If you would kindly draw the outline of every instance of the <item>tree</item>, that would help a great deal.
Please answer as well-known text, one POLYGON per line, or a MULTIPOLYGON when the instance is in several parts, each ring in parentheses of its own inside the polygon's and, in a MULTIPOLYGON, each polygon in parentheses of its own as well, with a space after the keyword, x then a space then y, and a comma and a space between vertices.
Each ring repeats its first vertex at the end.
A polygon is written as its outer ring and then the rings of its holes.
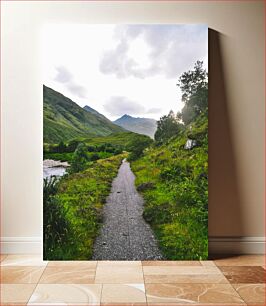
POLYGON ((208 86, 208 75, 205 69, 203 69, 203 61, 197 61, 194 66, 194 69, 191 71, 190 69, 188 72, 184 72, 179 79, 178 84, 176 84, 180 87, 182 94, 182 101, 186 103, 188 102, 193 95, 197 93, 198 95, 199 90, 203 89, 206 90, 208 86))
POLYGON ((91 162, 92 161, 96 161, 96 160, 100 159, 100 157, 97 153, 93 153, 90 157, 91 162))
POLYGON ((95 146, 91 145, 88 145, 87 148, 88 151, 91 152, 95 152, 95 148, 96 150, 95 146))
POLYGON ((187 125, 193 121, 198 115, 204 112, 207 112, 208 106, 208 75, 205 69, 203 69, 203 61, 197 61, 192 72, 191 70, 182 74, 177 84, 180 88, 182 93, 182 100, 185 104, 182 110, 181 115, 182 121, 187 125))
POLYGON ((73 155, 71 166, 69 171, 71 172, 69 173, 73 173, 81 171, 85 169, 87 161, 88 161, 87 148, 85 144, 83 143, 79 143, 73 155))
POLYGON ((130 151, 129 160, 135 160, 142 156, 145 148, 149 147, 152 144, 153 140, 147 136, 142 136, 144 137, 139 137, 133 138, 127 147, 127 150, 130 151))
POLYGON ((121 154, 123 151, 122 147, 118 146, 116 146, 114 153, 116 155, 121 154))
POLYGON ((157 129, 155 133, 155 140, 157 144, 161 144, 165 142, 172 137, 176 135, 181 131, 183 127, 181 123, 178 120, 177 116, 175 116, 174 112, 171 110, 168 115, 163 115, 157 123, 157 129))
POLYGON ((67 152, 74 152, 79 144, 80 142, 77 140, 71 140, 68 144, 67 148, 67 152))
POLYGON ((48 147, 48 152, 51 153, 58 153, 58 146, 55 144, 49 144, 48 147))
POLYGON ((58 152, 58 153, 62 153, 66 151, 66 146, 63 141, 59 141, 61 142, 59 143, 57 148, 58 152))
POLYGON ((198 114, 195 109, 196 108, 194 108, 189 105, 185 105, 182 110, 181 116, 182 114, 181 118, 185 125, 187 125, 193 121, 197 116, 198 114))

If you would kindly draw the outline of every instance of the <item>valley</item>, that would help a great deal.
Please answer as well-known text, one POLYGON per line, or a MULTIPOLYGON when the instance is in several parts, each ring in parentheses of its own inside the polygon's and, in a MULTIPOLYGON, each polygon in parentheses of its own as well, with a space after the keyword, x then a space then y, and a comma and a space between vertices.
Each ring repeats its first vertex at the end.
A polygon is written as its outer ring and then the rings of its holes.
MULTIPOLYGON (((43 150, 44 168, 43 172, 44 182, 44 259, 87 259, 93 256, 94 243, 102 224, 102 212, 107 196, 111 190, 112 184, 124 159, 130 157, 138 148, 142 150, 153 142, 149 136, 129 131, 113 123, 103 115, 88 106, 82 108, 71 100, 48 87, 44 86, 44 139, 43 150), (68 167, 61 167, 67 163, 68 167)), ((143 217, 139 216, 140 220, 145 224, 143 217)))
POLYGON ((193 71, 183 74, 180 78, 180 86, 183 93, 184 105, 182 111, 176 114, 171 110, 168 115, 163 115, 156 123, 156 130, 133 129, 134 123, 139 128, 138 122, 143 118, 135 118, 129 115, 122 116, 123 126, 119 126, 94 109, 87 105, 83 108, 68 98, 44 85, 44 135, 43 154, 44 162, 48 167, 44 172, 43 200, 44 218, 44 260, 68 260, 109 259, 143 260, 164 258, 168 260, 202 260, 208 258, 208 105, 207 101, 208 93, 207 73, 202 67, 202 62, 197 62, 193 71), (55 175, 48 178, 49 167, 48 160, 69 165, 63 173, 58 169, 53 169, 55 175), (133 123, 130 128, 124 121, 133 123))

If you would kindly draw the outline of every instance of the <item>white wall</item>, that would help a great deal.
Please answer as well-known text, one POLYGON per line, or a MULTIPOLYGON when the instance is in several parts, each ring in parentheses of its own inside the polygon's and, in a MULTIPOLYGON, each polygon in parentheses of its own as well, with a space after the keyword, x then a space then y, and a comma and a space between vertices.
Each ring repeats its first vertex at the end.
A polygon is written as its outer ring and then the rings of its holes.
POLYGON ((204 23, 221 34, 211 34, 210 87, 210 181, 209 222, 210 243, 212 251, 227 252, 262 252, 265 233, 264 215, 264 110, 265 80, 264 41, 265 37, 264 24, 264 1, 223 1, 131 2, 48 1, 40 2, 6 1, 1 3, 2 11, 1 90, 1 228, 2 252, 33 252, 41 251, 42 222, 42 82, 40 64, 40 32, 43 24, 48 23, 204 23))

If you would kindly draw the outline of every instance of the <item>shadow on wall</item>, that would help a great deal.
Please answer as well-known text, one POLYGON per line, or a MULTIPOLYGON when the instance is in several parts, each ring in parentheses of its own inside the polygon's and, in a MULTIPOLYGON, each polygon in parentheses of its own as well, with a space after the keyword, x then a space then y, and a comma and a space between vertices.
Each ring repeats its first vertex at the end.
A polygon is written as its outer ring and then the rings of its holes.
POLYGON ((215 237, 238 236, 243 232, 243 223, 241 209, 241 199, 236 164, 236 158, 234 150, 233 135, 230 123, 230 107, 226 89, 226 81, 224 77, 222 51, 220 42, 228 38, 215 30, 209 29, 209 122, 209 238, 215 237))

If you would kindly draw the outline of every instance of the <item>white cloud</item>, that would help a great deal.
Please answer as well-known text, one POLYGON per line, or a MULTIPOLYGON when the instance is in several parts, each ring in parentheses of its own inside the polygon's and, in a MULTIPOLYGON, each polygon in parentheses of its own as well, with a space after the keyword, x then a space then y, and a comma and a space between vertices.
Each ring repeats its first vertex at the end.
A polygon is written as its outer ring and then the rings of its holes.
POLYGON ((132 115, 137 115, 145 113, 145 108, 140 104, 134 101, 132 101, 126 97, 120 96, 112 96, 107 102, 104 106, 104 109, 112 116, 121 116, 125 114, 132 115))
POLYGON ((82 86, 77 84, 74 80, 74 79, 73 75, 69 72, 67 68, 63 66, 58 66, 60 67, 56 67, 56 75, 54 78, 55 81, 61 83, 63 83, 68 90, 75 95, 80 98, 86 98, 86 88, 85 88, 82 86))
POLYGON ((175 78, 183 72, 191 68, 194 63, 198 60, 206 60, 207 48, 207 27, 204 25, 126 25, 118 26, 115 35, 118 44, 113 50, 105 51, 99 67, 102 73, 113 74, 120 78, 124 78, 132 76, 143 79, 157 75, 162 75, 168 78, 175 78))
POLYGON ((120 25, 49 25, 44 28, 43 43, 43 83, 60 92, 82 106, 87 104, 112 120, 117 118, 106 110, 106 105, 112 101, 111 97, 124 97, 124 101, 131 101, 131 107, 134 103, 139 106, 134 110, 138 116, 158 119, 172 109, 176 112, 182 108, 180 89, 176 85, 181 73, 193 68, 195 61, 202 58, 207 59, 207 28, 199 27, 195 25, 189 30, 190 26, 170 25, 138 25, 134 26, 120 25))
POLYGON ((71 81, 72 80, 72 76, 70 72, 64 67, 62 66, 58 66, 60 67, 56 67, 57 73, 54 79, 56 81, 62 83, 66 83, 71 81))
POLYGON ((160 108, 151 108, 147 110, 146 113, 149 114, 156 114, 160 113, 162 109, 160 108))

